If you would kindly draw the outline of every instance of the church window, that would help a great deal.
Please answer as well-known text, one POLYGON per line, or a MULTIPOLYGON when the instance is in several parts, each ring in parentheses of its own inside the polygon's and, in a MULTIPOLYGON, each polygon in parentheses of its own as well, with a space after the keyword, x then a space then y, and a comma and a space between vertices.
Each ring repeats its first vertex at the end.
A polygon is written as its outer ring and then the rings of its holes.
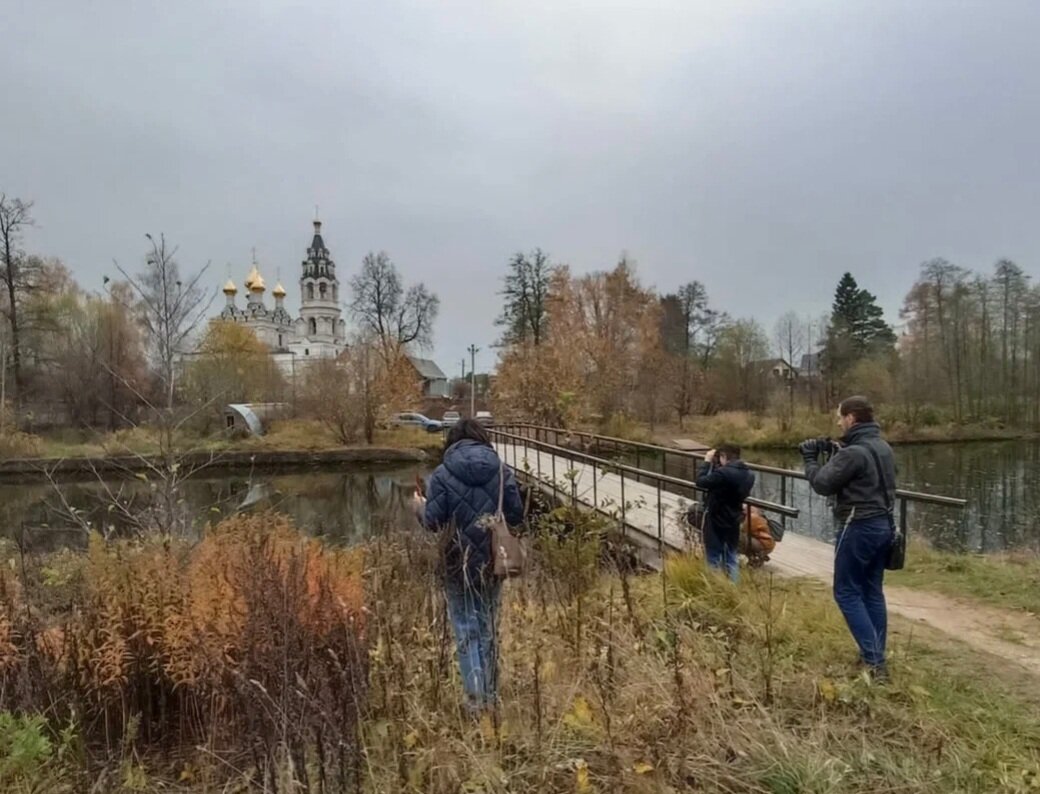
POLYGON ((319 291, 321 299, 324 300, 326 296, 326 284, 323 282, 319 284, 319 291))
POLYGON ((317 326, 316 319, 312 317, 309 322, 310 334, 314 336, 317 332, 317 326))
POLYGON ((309 356, 309 349, 305 349, 305 356, 309 356))
POLYGON ((278 345, 280 348, 283 347, 283 335, 279 333, 278 338, 278 345))
POLYGON ((313 284, 307 284, 307 293, 308 299, 313 300, 314 298, 314 288, 313 284))

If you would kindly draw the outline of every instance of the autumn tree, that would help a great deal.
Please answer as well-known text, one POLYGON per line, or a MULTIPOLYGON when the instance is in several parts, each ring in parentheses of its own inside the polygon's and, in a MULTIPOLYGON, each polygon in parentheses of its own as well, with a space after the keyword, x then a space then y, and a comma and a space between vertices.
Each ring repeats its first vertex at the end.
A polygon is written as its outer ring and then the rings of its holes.
POLYGON ((710 307, 706 290, 700 282, 692 281, 660 299, 660 332, 663 350, 669 357, 665 364, 672 402, 680 427, 684 418, 696 410, 695 396, 713 362, 721 333, 730 322, 728 315, 710 307))
POLYGON ((25 228, 34 224, 31 212, 34 203, 0 194, 0 277, 4 290, 4 299, 1 305, 8 332, 16 400, 20 402, 24 399, 23 357, 22 336, 23 332, 20 311, 27 297, 37 285, 36 271, 32 260, 28 260, 21 244, 25 228))
POLYGON ((209 264, 199 269, 194 275, 182 276, 179 264, 176 259, 177 247, 168 245, 163 234, 158 241, 146 233, 151 249, 146 256, 144 269, 134 276, 117 266, 130 288, 131 303, 144 335, 146 349, 158 381, 160 398, 159 405, 171 418, 174 407, 178 372, 181 359, 190 349, 189 339, 196 330, 202 326, 214 296, 203 290, 200 284, 209 264))
POLYGON ((396 267, 385 252, 369 253, 363 259, 361 270, 351 281, 353 296, 350 306, 351 313, 360 326, 361 332, 375 341, 384 362, 391 363, 409 346, 428 347, 432 342, 433 325, 439 309, 439 299, 421 283, 405 288, 396 267))
POLYGON ((128 285, 118 283, 111 285, 108 296, 88 295, 79 297, 65 319, 61 350, 58 355, 55 381, 58 393, 63 396, 73 421, 83 426, 98 426, 103 420, 110 430, 134 423, 142 395, 147 391, 148 373, 142 338, 139 327, 126 307, 131 298, 128 285))
POLYGON ((719 396, 720 404, 748 410, 760 410, 765 407, 769 397, 770 374, 763 364, 769 353, 769 341, 764 331, 756 321, 744 319, 733 323, 723 331, 719 343, 718 360, 712 379, 713 386, 719 396))
POLYGON ((257 337, 253 330, 242 324, 218 319, 210 322, 198 346, 188 359, 184 379, 184 394, 195 406, 205 409, 200 413, 202 429, 210 430, 223 413, 223 406, 229 402, 240 403, 276 401, 284 392, 284 380, 268 348, 257 337))
POLYGON ((320 359, 307 365, 298 402, 301 413, 323 423, 342 444, 354 444, 363 438, 368 443, 373 443, 377 426, 393 413, 414 404, 421 397, 421 384, 404 353, 385 361, 382 343, 371 337, 360 336, 337 359, 320 359))
POLYGON ((530 343, 537 347, 546 336, 548 317, 548 301, 550 282, 553 270, 548 257, 539 247, 529 254, 517 252, 510 261, 501 294, 504 300, 503 312, 495 323, 504 328, 501 344, 506 345, 530 343))
MULTIPOLYGON (((781 358, 797 371, 799 367, 801 357, 806 348, 807 338, 806 323, 794 312, 787 312, 778 319, 774 329, 774 342, 781 358)), ((795 411, 795 394, 796 378, 786 378, 787 404, 786 411, 788 420, 792 419, 795 411)))

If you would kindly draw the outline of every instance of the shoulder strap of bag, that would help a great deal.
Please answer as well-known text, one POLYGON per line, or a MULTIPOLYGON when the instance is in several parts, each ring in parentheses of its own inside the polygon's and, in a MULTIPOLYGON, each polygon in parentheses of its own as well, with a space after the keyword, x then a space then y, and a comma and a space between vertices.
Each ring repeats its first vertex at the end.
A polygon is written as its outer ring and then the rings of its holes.
POLYGON ((869 445, 863 444, 859 445, 866 450, 872 458, 877 469, 880 482, 882 486, 886 508, 889 513, 893 513, 894 507, 890 495, 888 484, 883 465, 877 452, 869 445))
POLYGON ((504 492, 505 470, 505 465, 504 460, 500 460, 500 475, 498 501, 498 509, 497 514, 500 516, 504 515, 504 492))

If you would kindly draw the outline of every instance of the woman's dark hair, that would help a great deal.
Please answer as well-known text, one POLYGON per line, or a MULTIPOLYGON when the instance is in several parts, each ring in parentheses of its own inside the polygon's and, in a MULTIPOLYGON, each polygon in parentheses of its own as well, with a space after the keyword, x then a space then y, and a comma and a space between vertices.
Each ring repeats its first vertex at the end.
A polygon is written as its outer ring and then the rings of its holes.
POLYGON ((842 401, 839 407, 839 415, 843 417, 852 415, 857 423, 870 422, 874 422, 874 414, 872 405, 866 397, 860 396, 852 396, 842 401))
POLYGON ((492 446, 490 437, 485 427, 471 418, 462 419, 452 426, 447 435, 445 447, 449 447, 463 440, 472 440, 488 446, 492 446))

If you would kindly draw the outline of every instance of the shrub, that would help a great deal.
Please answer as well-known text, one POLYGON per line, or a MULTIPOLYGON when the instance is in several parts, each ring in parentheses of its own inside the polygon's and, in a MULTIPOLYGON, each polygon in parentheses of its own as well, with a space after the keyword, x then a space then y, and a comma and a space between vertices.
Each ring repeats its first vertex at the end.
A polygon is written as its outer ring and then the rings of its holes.
POLYGON ((40 438, 32 434, 16 431, 8 431, 0 435, 0 459, 39 457, 42 453, 43 446, 40 438))
POLYGON ((284 515, 256 514, 222 521, 198 546, 155 539, 107 543, 95 534, 66 609, 45 613, 40 608, 39 583, 0 578, 0 708, 53 714, 58 720, 78 716, 89 740, 102 744, 109 756, 123 740, 149 747, 206 744, 211 751, 248 757, 264 780, 289 767, 304 777, 317 767, 323 778, 345 783, 354 768, 354 734, 359 700, 364 692, 366 657, 361 651, 362 625, 361 553, 329 548, 298 533, 284 515))

